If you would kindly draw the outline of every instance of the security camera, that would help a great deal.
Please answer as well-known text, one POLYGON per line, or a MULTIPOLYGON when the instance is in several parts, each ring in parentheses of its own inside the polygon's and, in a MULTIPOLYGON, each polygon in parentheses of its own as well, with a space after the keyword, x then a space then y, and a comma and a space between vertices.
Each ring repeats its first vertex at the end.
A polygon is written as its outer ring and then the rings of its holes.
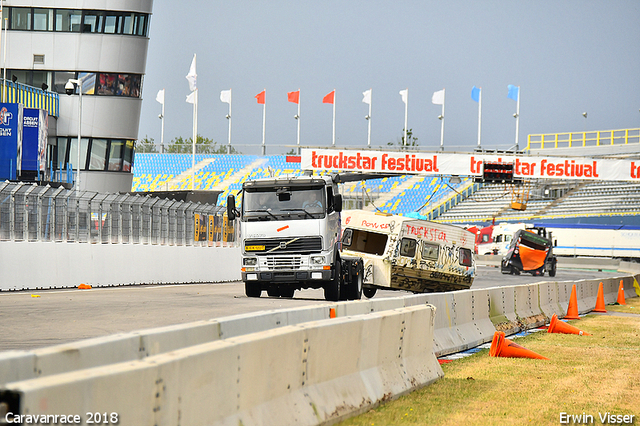
POLYGON ((367 120, 369 120, 371 117, 368 115, 366 115, 365 118, 367 120))
POLYGON ((158 116, 159 119, 162 119, 163 117, 162 113, 161 115, 160 113, 158 116))
POLYGON ((232 118, 231 117, 228 113, 225 117, 228 119, 232 118))
POLYGON ((299 119, 299 115, 295 114, 297 115, 294 115, 294 119, 299 119))
POLYGON ((437 118, 440 120, 441 120, 445 117, 443 115, 439 115, 437 118))
POLYGON ((74 94, 75 90, 75 84, 69 81, 65 84, 65 91, 67 95, 71 95, 74 94))

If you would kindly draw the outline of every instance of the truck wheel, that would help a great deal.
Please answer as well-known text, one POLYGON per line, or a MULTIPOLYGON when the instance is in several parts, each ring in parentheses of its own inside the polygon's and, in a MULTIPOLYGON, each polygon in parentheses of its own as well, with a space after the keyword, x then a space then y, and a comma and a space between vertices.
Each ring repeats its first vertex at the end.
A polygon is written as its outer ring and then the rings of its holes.
POLYGON ((324 296, 327 301, 340 301, 341 274, 341 260, 337 256, 334 268, 334 278, 330 281, 325 284, 324 289, 324 296))
POLYGON ((279 287, 275 286, 277 287, 269 287, 267 290, 267 292, 268 296, 273 297, 279 297, 281 296, 281 292, 279 287))
POLYGON ((359 300, 362 298, 363 286, 363 269, 359 268, 356 276, 352 276, 350 285, 347 289, 347 300, 359 300))
POLYGON ((295 292, 295 288, 291 287, 282 287, 284 288, 280 288, 280 297, 287 298, 293 298, 293 296, 295 292))
POLYGON ((549 270, 549 276, 551 277, 555 277, 556 275, 556 263, 552 263, 551 268, 549 270))
POLYGON ((374 297, 377 291, 377 288, 365 287, 367 288, 363 288, 363 294, 369 299, 374 297))
POLYGON ((245 293, 247 297, 251 297, 258 298, 261 296, 261 292, 262 292, 260 285, 257 283, 253 283, 245 282, 245 293))

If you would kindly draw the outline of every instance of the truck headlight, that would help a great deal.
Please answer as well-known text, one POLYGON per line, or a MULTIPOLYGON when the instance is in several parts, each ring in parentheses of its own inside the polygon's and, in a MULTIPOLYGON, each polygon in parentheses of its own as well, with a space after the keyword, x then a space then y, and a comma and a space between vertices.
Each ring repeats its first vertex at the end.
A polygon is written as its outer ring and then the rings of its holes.
POLYGON ((325 257, 323 256, 311 256, 310 260, 312 265, 321 265, 325 263, 325 257))
POLYGON ((257 263, 257 258, 253 257, 248 257, 250 258, 244 258, 243 261, 243 265, 251 266, 255 266, 257 263))

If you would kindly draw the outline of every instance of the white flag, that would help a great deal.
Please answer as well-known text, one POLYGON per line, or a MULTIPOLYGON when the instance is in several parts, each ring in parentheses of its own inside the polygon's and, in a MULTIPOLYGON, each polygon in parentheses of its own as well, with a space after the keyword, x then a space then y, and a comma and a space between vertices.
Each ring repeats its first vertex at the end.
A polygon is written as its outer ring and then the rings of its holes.
POLYGON ((406 105, 408 102, 408 89, 404 89, 406 90, 402 90, 398 93, 401 95, 402 98, 402 100, 406 105))
POLYGON ((362 102, 367 104, 371 105, 371 99, 372 89, 370 89, 364 92, 363 93, 364 98, 363 98, 362 102))
POLYGON ((186 96, 186 102, 189 103, 194 104, 195 102, 195 91, 186 96))
POLYGON ((160 89, 162 90, 159 90, 156 97, 156 101, 164 105, 165 89, 160 89))
POLYGON ((443 88, 442 90, 434 92, 432 98, 432 103, 435 104, 439 105, 443 105, 445 100, 445 91, 443 88))
POLYGON ((229 90, 225 90, 221 91, 220 98, 221 101, 227 103, 231 104, 231 89, 229 90))
POLYGON ((190 68, 189 72, 186 77, 189 83, 190 90, 193 91, 197 89, 196 80, 197 76, 196 71, 196 56, 195 53, 190 67, 190 68))

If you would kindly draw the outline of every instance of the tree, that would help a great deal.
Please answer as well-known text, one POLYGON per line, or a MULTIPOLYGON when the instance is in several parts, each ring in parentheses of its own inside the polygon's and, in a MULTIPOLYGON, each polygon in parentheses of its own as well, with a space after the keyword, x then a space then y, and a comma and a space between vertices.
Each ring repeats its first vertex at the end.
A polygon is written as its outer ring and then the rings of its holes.
POLYGON ((409 149, 409 147, 418 147, 418 138, 413 136, 412 128, 407 130, 407 139, 408 143, 406 145, 404 142, 404 130, 403 128, 402 136, 398 139, 396 143, 390 142, 387 143, 388 146, 399 146, 401 150, 405 149, 409 149))
POLYGON ((141 153, 157 153, 158 151, 153 138, 149 138, 146 134, 144 139, 138 141, 136 145, 136 152, 141 153))
MULTIPOLYGON (((201 154, 227 154, 227 145, 219 145, 211 139, 202 137, 203 136, 198 135, 196 141, 196 153, 201 154)), ((192 138, 185 139, 181 137, 177 137, 172 140, 168 146, 167 151, 169 153, 192 153, 192 138)), ((237 151, 232 145, 231 150, 231 154, 238 154, 241 152, 237 151)))

